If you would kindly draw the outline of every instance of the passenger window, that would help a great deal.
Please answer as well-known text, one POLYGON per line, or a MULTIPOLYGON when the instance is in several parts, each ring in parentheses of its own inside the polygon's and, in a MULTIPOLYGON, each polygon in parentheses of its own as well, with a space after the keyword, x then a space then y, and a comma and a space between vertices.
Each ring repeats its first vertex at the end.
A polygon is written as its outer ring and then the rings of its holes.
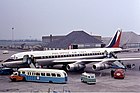
POLYGON ((35 75, 35 73, 32 73, 32 75, 35 75))
POLYGON ((45 76, 45 73, 41 73, 41 76, 45 76))
POLYGON ((65 78, 66 77, 66 73, 64 73, 65 78))
POLYGON ((29 75, 31 75, 31 72, 29 72, 29 75))
POLYGON ((22 71, 22 74, 25 74, 25 71, 22 71))
POLYGON ((50 76, 50 73, 46 73, 46 76, 50 76))
POLYGON ((57 74, 57 77, 61 77, 61 75, 59 74, 57 74))
POLYGON ((53 76, 51 77, 56 77, 56 74, 54 73, 50 74, 53 76))
POLYGON ((37 73, 35 74, 39 76, 40 74, 41 73, 37 73))
POLYGON ((74 57, 76 55, 73 54, 70 56, 74 57))

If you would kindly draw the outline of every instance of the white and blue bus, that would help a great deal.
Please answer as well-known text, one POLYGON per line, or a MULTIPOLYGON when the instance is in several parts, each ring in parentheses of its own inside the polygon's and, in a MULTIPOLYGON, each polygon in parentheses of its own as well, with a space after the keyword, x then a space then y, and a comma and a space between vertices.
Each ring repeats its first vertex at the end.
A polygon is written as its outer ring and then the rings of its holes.
POLYGON ((20 68, 18 71, 19 75, 24 77, 25 80, 28 81, 43 82, 58 83, 66 83, 67 81, 67 74, 64 70, 50 69, 43 69, 29 68, 20 68))

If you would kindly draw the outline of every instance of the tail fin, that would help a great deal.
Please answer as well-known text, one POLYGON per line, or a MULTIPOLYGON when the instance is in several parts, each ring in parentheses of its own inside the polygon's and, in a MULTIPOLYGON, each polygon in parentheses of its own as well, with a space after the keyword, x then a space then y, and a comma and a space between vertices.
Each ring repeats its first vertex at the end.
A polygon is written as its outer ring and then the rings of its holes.
POLYGON ((115 37, 112 37, 111 41, 109 43, 106 47, 109 48, 118 48, 120 43, 121 33, 122 35, 122 30, 120 29, 118 29, 114 36, 115 37))

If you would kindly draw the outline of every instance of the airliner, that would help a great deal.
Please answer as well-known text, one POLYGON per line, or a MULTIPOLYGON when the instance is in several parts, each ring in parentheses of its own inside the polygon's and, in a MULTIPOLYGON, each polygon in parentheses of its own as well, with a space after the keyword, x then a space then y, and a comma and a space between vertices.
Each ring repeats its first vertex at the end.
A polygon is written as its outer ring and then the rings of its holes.
POLYGON ((36 63, 37 64, 42 67, 45 66, 49 67, 53 67, 55 65, 62 64, 62 67, 69 71, 72 71, 84 69, 86 66, 86 64, 93 63, 94 63, 92 67, 93 70, 101 70, 110 68, 114 68, 118 67, 121 68, 125 68, 121 63, 120 61, 123 60, 133 60, 140 59, 140 58, 120 58, 122 59, 116 57, 115 53, 122 51, 122 50, 119 46, 122 30, 120 29, 118 29, 114 36, 111 40, 109 44, 104 48, 98 48, 80 49, 60 50, 51 50, 39 51, 35 51, 21 52, 13 55, 8 59, 4 61, 2 65, 5 67, 14 68, 18 68, 28 66, 32 67, 36 67, 36 63))

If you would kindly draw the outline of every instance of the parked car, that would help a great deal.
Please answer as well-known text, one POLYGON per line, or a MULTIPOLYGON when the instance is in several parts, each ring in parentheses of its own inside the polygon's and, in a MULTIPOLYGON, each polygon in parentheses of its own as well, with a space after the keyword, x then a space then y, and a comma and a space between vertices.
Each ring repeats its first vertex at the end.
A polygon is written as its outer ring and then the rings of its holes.
POLYGON ((81 82, 84 82, 88 84, 96 84, 96 81, 95 74, 89 73, 84 72, 83 74, 82 72, 81 78, 81 82))
POLYGON ((0 75, 11 75, 13 73, 13 69, 9 68, 5 68, 1 67, 0 70, 0 75))
POLYGON ((8 50, 4 50, 3 53, 4 54, 9 54, 9 51, 8 50))
POLYGON ((122 69, 116 69, 114 73, 114 78, 117 79, 124 79, 125 75, 125 71, 122 69))

